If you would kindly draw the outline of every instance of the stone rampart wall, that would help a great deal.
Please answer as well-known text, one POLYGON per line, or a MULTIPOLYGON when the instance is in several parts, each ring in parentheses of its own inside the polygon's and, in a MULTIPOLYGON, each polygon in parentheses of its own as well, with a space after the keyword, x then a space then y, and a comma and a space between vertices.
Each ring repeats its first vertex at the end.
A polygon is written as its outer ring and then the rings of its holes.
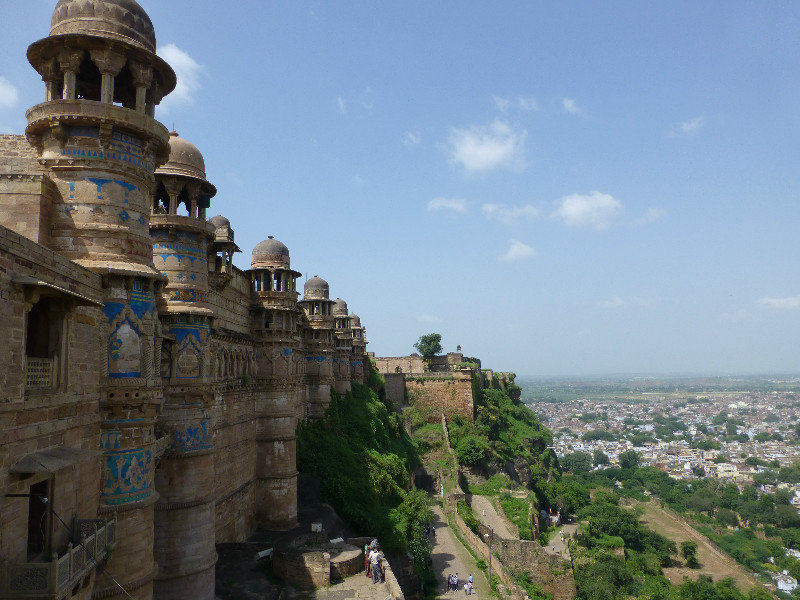
POLYGON ((233 542, 245 540, 255 530, 255 500, 254 487, 256 454, 254 402, 252 390, 247 386, 240 386, 240 389, 228 389, 217 394, 213 408, 212 420, 215 431, 214 441, 215 457, 216 542, 233 542))
POLYGON ((219 292, 213 291, 209 292, 209 308, 215 312, 214 328, 219 331, 226 330, 249 336, 250 332, 249 310, 250 304, 250 279, 248 274, 233 266, 233 276, 229 284, 219 292))
POLYGON ((471 371, 437 374, 426 374, 422 376, 410 376, 405 379, 406 390, 409 404, 430 409, 435 413, 432 417, 438 421, 439 415, 443 413, 449 417, 457 413, 469 421, 474 420, 474 401, 473 397, 471 371))
POLYGON ((383 375, 385 382, 385 388, 386 398, 388 399, 397 405, 402 405, 406 404, 406 396, 405 375, 393 373, 386 373, 383 375))

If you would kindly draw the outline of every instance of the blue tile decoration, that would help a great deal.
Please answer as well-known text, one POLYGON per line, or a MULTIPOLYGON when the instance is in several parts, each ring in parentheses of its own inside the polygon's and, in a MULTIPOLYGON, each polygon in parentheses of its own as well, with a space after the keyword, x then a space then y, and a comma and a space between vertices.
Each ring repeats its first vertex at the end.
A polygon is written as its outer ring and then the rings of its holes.
POLYGON ((105 430, 100 435, 100 445, 103 450, 114 450, 119 449, 120 444, 121 430, 105 430))
POLYGON ((153 494, 152 453, 148 450, 136 449, 118 451, 108 451, 104 452, 103 469, 103 488, 100 495, 107 505, 122 505, 146 499, 153 494))
POLYGON ((68 136, 73 137, 78 137, 99 138, 99 127, 83 126, 70 126, 67 128, 68 136))
POLYGON ((138 290, 134 288, 134 289, 130 291, 130 306, 135 315, 140 319, 146 314, 154 310, 156 305, 154 297, 152 293, 138 290))
POLYGON ((123 211, 118 215, 120 219, 124 224, 130 217, 130 215, 126 212, 128 211, 123 210, 123 211))
POLYGON ((174 435, 172 448, 178 452, 185 453, 210 449, 212 446, 213 436, 209 428, 210 419, 208 413, 204 413, 202 418, 199 423, 193 423, 187 424, 184 428, 175 430, 174 435))
POLYGON ((125 303, 113 302, 105 302, 102 309, 104 313, 107 317, 110 324, 125 308, 125 303))

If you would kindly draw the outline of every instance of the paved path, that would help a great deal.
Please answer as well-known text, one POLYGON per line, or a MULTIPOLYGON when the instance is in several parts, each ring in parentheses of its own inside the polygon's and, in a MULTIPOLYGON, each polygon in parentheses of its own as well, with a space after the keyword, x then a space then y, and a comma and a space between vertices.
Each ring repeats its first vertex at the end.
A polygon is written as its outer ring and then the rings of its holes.
POLYGON ((505 517, 498 513, 490 499, 484 496, 476 495, 472 495, 470 499, 471 507, 475 516, 479 521, 488 526, 499 536, 506 539, 518 539, 518 534, 511 531, 510 524, 505 517))
POLYGON ((568 561, 570 560, 569 550, 567 544, 569 539, 575 532, 577 528, 577 524, 566 524, 558 531, 556 531, 551 534, 549 543, 544 549, 550 554, 556 554, 568 561), (563 541, 561 535, 561 533, 563 533, 563 541))
POLYGON ((482 600, 489 598, 487 581, 483 572, 478 570, 473 557, 461 543, 450 528, 439 506, 434 504, 432 508, 435 518, 436 533, 432 552, 433 569, 438 581, 437 598, 457 598, 464 596, 463 585, 469 574, 473 574, 474 586, 471 598, 482 600), (448 574, 458 573, 461 588, 458 592, 448 591, 446 583, 448 574))
POLYGON ((313 589, 299 589, 288 585, 280 596, 280 600, 385 600, 392 597, 386 583, 379 583, 373 584, 371 578, 367 578, 365 574, 361 572, 342 581, 333 583, 330 587, 321 587, 313 589))

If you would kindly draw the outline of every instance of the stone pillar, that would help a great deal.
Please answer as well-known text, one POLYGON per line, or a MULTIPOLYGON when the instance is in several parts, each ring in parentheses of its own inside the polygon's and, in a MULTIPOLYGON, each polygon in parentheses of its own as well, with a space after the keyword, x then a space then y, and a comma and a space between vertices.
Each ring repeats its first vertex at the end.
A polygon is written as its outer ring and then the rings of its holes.
POLYGON ((152 82, 153 76, 153 72, 152 68, 145 64, 134 62, 129 64, 133 81, 136 91, 136 101, 135 110, 139 113, 146 114, 147 102, 147 91, 152 82))
POLYGON ((38 70, 45 85, 45 102, 49 102, 56 99, 55 83, 59 72, 57 61, 53 58, 39 65, 38 70))
POLYGON ((102 76, 100 102, 107 104, 113 104, 114 98, 114 78, 117 76, 127 60, 125 56, 109 50, 91 50, 91 57, 92 60, 98 68, 102 76))
POLYGON ((201 600, 213 600, 215 596, 214 581, 214 569, 217 557, 215 549, 214 472, 213 436, 208 409, 208 401, 201 392, 170 398, 165 402, 160 421, 161 429, 172 437, 171 449, 159 465, 156 475, 156 487, 161 497, 155 507, 155 532, 154 553, 158 568, 158 574, 154 583, 154 600, 182 600, 186 598, 201 600))
POLYGON ((82 50, 69 51, 65 50, 58 54, 58 62, 64 76, 62 99, 67 100, 74 100, 76 97, 76 75, 85 54, 82 50))

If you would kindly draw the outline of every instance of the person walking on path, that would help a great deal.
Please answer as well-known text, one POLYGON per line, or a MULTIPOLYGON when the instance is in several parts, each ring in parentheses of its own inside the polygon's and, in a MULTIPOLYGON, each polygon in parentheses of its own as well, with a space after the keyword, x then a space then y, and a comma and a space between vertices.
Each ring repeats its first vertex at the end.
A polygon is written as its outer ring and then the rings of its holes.
POLYGON ((377 548, 373 548, 370 553, 369 556, 371 567, 372 578, 373 584, 377 583, 381 580, 380 573, 381 575, 380 566, 381 557, 377 548))

